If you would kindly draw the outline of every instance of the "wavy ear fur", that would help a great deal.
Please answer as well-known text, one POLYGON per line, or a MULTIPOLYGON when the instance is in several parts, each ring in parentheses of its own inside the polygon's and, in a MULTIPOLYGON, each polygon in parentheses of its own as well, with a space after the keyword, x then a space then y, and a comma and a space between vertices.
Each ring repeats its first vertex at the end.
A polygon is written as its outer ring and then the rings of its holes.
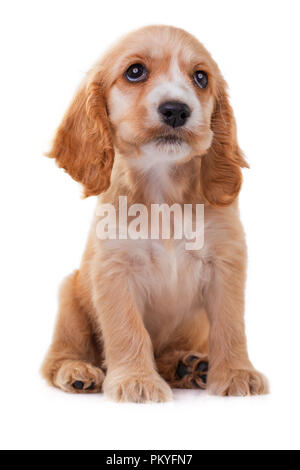
POLYGON ((235 121, 226 91, 226 85, 224 80, 219 88, 214 111, 211 120, 211 128, 213 132, 213 139, 211 147, 202 159, 201 170, 201 183, 203 194, 208 203, 213 206, 227 206, 232 203, 239 193, 242 181, 241 167, 249 167, 239 147, 237 142, 235 121))
POLYGON ((65 169, 74 180, 84 185, 84 196, 97 195, 107 190, 110 184, 110 177, 113 165, 114 157, 114 152, 109 122, 104 98, 102 90, 102 85, 100 81, 94 81, 79 90, 64 117, 55 137, 52 148, 48 156, 56 159, 58 166, 65 169))

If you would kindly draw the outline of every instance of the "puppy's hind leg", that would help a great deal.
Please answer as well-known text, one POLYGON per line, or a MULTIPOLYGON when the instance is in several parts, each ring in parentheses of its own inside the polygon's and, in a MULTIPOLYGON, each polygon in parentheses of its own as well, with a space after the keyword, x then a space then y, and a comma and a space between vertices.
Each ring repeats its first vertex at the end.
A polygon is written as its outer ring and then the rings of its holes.
POLYGON ((173 338, 165 350, 160 351, 156 356, 156 363, 158 371, 172 388, 197 389, 206 389, 207 376, 209 368, 208 359, 208 349, 209 323, 205 312, 201 307, 195 316, 191 316, 189 320, 180 325, 173 338))
POLYGON ((76 282, 78 271, 66 279, 63 284, 60 293, 60 307, 52 344, 49 350, 42 366, 41 372, 45 379, 51 384, 67 392, 78 393, 93 393, 101 391, 104 378, 104 372, 95 364, 100 363, 100 355, 93 340, 93 331, 88 317, 79 304, 76 298, 76 282))

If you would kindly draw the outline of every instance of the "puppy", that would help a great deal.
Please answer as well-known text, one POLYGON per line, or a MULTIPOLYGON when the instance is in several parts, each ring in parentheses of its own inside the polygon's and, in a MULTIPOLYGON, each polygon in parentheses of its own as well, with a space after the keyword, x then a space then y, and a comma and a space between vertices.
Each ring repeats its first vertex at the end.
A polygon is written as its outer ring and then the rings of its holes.
MULTIPOLYGON (((180 29, 166 26, 150 26, 131 33, 114 46, 90 71, 71 104, 58 130, 49 155, 77 181, 83 185, 85 196, 99 195, 96 213, 80 268, 67 278, 61 287, 59 313, 52 344, 42 367, 42 373, 49 383, 67 392, 92 393, 103 391, 115 401, 152 402, 168 401, 172 398, 171 388, 208 388, 211 393, 224 396, 265 394, 268 390, 265 378, 254 369, 248 357, 244 321, 244 294, 246 274, 246 247, 243 229, 240 221, 237 198, 242 182, 241 167, 248 167, 237 142, 235 121, 226 90, 226 84, 216 64, 203 46, 190 34, 180 29), (127 206, 139 205, 150 209, 154 205, 194 207, 190 215, 195 213, 195 205, 204 205, 204 243, 197 249, 186 249, 186 237, 175 237, 175 215, 172 220, 169 240, 162 237, 160 228, 158 237, 125 237, 119 198, 126 198, 127 206), (99 237, 99 223, 103 222, 103 205, 110 205, 115 210, 114 227, 121 229, 116 236, 99 237)), ((149 219, 150 229, 157 223, 149 219)))

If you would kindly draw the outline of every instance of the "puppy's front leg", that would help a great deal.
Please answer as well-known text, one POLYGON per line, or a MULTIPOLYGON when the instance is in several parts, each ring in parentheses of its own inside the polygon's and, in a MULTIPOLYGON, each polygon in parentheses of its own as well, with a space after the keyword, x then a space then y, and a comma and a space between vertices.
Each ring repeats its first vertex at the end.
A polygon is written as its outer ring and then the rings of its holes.
POLYGON ((263 394, 268 392, 267 382, 263 375, 255 370, 248 357, 244 321, 244 295, 245 273, 245 261, 243 253, 232 254, 228 257, 224 256, 216 260, 212 273, 212 278, 206 294, 206 309, 210 322, 209 355, 210 370, 208 376, 208 388, 214 395, 241 396, 263 394))
POLYGON ((114 270, 113 280, 108 274, 99 276, 95 286, 96 292, 96 302, 99 321, 103 336, 105 349, 105 359, 107 367, 107 374, 103 386, 104 393, 116 401, 147 402, 164 402, 172 399, 172 393, 170 388, 167 384, 159 375, 155 369, 151 339, 143 323, 142 317, 134 300, 134 296, 131 292, 132 287, 129 277, 114 270))

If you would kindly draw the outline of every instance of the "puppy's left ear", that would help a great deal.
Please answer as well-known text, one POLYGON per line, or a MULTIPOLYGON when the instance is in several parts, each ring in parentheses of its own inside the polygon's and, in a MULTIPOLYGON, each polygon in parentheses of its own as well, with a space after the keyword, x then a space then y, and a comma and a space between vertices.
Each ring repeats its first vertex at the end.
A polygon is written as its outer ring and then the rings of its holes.
POLYGON ((211 120, 211 128, 213 132, 213 139, 212 144, 206 154, 202 157, 201 172, 201 183, 203 194, 208 203, 213 206, 228 206, 235 200, 241 188, 242 180, 241 167, 249 167, 237 143, 236 126, 232 109, 230 105, 226 90, 226 83, 222 80, 218 88, 217 96, 215 106, 211 120))
POLYGON ((62 122, 57 131, 52 148, 48 156, 56 159, 58 166, 64 169, 69 173, 72 178, 84 186, 84 196, 97 195, 107 190, 110 184, 110 178, 114 160, 114 150, 112 140, 110 125, 107 113, 102 84, 100 80, 85 84, 79 89, 64 117, 62 122))

